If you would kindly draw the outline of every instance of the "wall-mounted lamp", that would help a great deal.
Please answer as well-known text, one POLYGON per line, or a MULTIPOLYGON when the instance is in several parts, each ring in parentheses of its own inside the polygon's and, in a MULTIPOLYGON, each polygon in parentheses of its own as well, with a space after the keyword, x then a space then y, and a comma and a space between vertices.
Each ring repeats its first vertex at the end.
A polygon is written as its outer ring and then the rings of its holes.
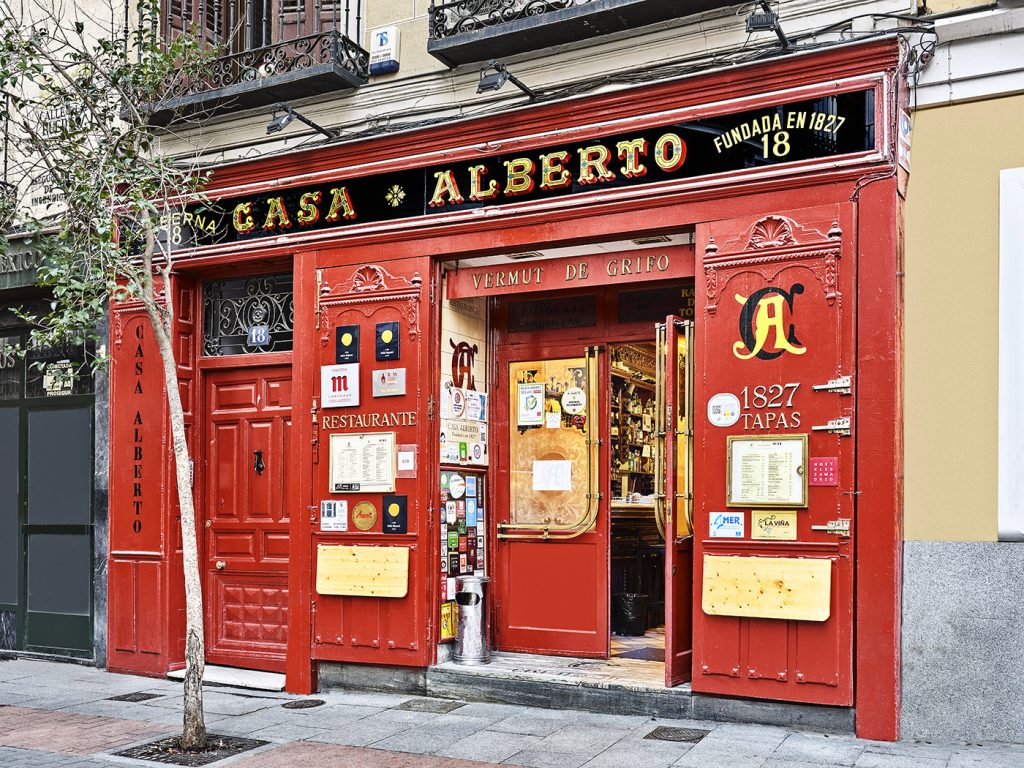
POLYGON ((481 72, 477 92, 478 94, 498 90, 508 81, 525 93, 531 102, 537 98, 537 94, 507 70, 505 65, 492 60, 481 72))
POLYGON ((789 50, 792 45, 782 29, 779 19, 779 15, 771 8, 767 0, 759 0, 758 4, 762 12, 754 11, 746 17, 746 29, 747 33, 770 31, 774 31, 778 37, 784 50, 789 50))
POLYGON ((265 129, 268 135, 282 131, 287 126, 296 119, 314 129, 329 138, 338 138, 340 133, 323 127, 302 115, 285 103, 277 103, 272 110, 272 119, 265 129))

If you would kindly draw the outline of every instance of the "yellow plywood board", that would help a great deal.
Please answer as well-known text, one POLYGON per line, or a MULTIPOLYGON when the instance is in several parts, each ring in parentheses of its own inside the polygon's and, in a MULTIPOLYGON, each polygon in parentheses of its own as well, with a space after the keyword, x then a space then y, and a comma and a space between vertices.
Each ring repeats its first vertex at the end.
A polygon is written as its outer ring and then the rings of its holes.
POLYGON ((317 551, 317 567, 316 590, 319 595, 334 595, 399 598, 405 597, 408 591, 409 549, 405 547, 319 545, 317 551))
POLYGON ((832 561, 824 558, 795 558, 706 555, 704 559, 702 606, 705 613, 712 615, 766 618, 812 621, 826 621, 830 614, 831 577, 832 561))

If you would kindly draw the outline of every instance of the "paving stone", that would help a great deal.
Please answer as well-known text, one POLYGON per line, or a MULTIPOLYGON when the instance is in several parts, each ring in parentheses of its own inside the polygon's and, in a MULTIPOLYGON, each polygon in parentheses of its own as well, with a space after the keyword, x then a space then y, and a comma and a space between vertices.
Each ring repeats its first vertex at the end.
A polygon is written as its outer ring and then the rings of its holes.
POLYGON ((1024 764, 1024 756, 1018 751, 993 748, 975 747, 955 752, 949 759, 948 768, 1021 768, 1024 764))
POLYGON ((520 752, 535 747, 541 737, 484 730, 479 731, 436 751, 437 755, 456 758, 476 760, 492 763, 498 763, 520 752))
POLYGON ((949 759, 948 755, 944 757, 916 756, 878 752, 869 752, 865 751, 856 761, 855 768, 946 768, 949 759))
POLYGON ((342 745, 361 747, 380 742, 382 740, 408 730, 412 727, 407 723, 401 723, 381 721, 374 717, 364 719, 341 724, 335 729, 326 730, 312 740, 342 745))
POLYGON ((314 694, 317 698, 321 698, 329 703, 348 704, 386 708, 393 707, 418 697, 412 694, 398 694, 368 691, 326 691, 328 692, 314 694))
POLYGON ((588 725, 572 725, 562 728, 543 738, 537 748, 548 751, 565 753, 590 759, 596 756, 622 738, 623 734, 617 731, 588 725))
POLYGON ((865 750, 865 746, 852 738, 842 737, 830 737, 823 734, 795 733, 788 736, 785 740, 771 756, 774 760, 826 764, 831 766, 853 766, 865 750))
POLYGON ((700 742, 691 749, 672 765, 682 768, 760 768, 768 758, 771 750, 758 752, 750 750, 748 745, 745 752, 742 748, 745 742, 734 741, 717 745, 710 745, 700 742))
POLYGON ((481 718, 459 717, 452 714, 438 716, 428 722, 373 743, 373 747, 380 749, 421 754, 432 754, 448 747, 452 744, 484 729, 490 724, 489 720, 481 718))
MULTIPOLYGON (((274 707, 280 707, 281 701, 269 698, 259 698, 207 690, 203 691, 203 703, 204 711, 208 713, 238 715, 247 714, 274 707)), ((159 708, 182 710, 183 706, 183 694, 145 702, 144 705, 159 708)))
POLYGON ((584 756, 534 750, 524 750, 504 760, 501 764, 524 766, 528 768, 579 768, 591 758, 584 756))
POLYGON ((584 768, 667 768, 671 766, 690 750, 694 745, 686 743, 625 739, 614 744, 591 760, 584 764, 584 768))
POLYGON ((571 713, 526 709, 525 711, 512 715, 504 720, 498 721, 489 726, 490 730, 526 735, 547 736, 564 727, 571 724, 571 713))

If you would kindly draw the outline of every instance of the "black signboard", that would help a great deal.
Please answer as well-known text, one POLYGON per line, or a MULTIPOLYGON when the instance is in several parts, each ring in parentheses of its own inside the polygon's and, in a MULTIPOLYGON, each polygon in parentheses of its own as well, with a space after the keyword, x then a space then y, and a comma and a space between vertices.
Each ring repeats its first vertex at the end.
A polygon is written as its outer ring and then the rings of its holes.
POLYGON ((384 495, 382 501, 382 532, 390 534, 407 534, 407 496, 401 495, 384 495))
POLYGON ((508 328, 510 332, 549 330, 566 328, 595 326, 596 322, 596 296, 592 294, 560 298, 557 302, 545 299, 508 303, 508 328))
POLYGON ((666 125, 580 141, 432 167, 404 170, 288 188, 194 206, 168 224, 174 228, 173 248, 236 242, 290 233, 336 228, 358 223, 377 222, 535 200, 556 198, 598 190, 643 185, 674 179, 693 178, 872 150, 875 146, 874 91, 869 89, 666 125))
POLYGON ((345 325, 336 327, 336 356, 335 360, 338 364, 359 362, 360 335, 360 326, 356 325, 345 325))
POLYGON ((392 322, 376 323, 375 341, 376 361, 388 361, 400 359, 400 325, 398 321, 392 322))

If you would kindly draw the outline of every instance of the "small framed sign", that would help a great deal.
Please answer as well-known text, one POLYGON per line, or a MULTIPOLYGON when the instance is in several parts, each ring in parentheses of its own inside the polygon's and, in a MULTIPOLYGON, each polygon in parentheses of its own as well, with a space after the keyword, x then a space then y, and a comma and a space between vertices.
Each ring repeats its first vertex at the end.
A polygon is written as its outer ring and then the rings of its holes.
POLYGON ((728 436, 727 496, 726 505, 730 507, 807 507, 808 474, 807 470, 808 434, 791 435, 777 434, 758 436, 728 436))

